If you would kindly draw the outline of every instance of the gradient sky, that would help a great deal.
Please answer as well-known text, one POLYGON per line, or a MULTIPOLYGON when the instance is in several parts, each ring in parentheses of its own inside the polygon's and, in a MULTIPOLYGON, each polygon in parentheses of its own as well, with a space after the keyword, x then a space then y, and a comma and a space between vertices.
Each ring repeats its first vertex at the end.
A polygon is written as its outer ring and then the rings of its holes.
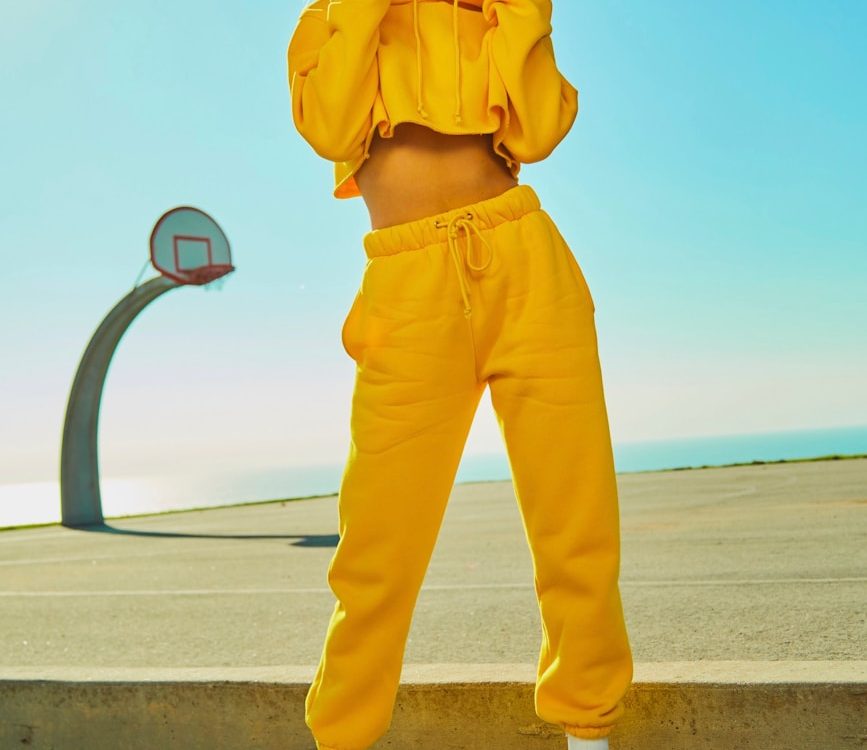
MULTIPOLYGON (((1 253, 0 482, 56 478, 64 411, 74 372, 89 338, 109 309, 131 288, 148 256, 147 239, 157 217, 176 204, 193 204, 216 216, 231 241, 237 269, 220 292, 188 287, 171 291, 142 313, 120 343, 109 371, 100 416, 100 460, 104 477, 172 469, 340 462, 346 456, 353 367, 338 337, 365 263, 361 239, 370 222, 363 199, 332 198, 332 165, 318 157, 292 127, 285 68, 285 48, 303 3, 298 0, 231 2, 37 0, 0 5, 0 248, 1 253)), ((518 180, 533 186, 577 256, 592 289, 612 436, 617 441, 867 424, 867 204, 867 4, 860 2, 558 1, 554 13, 554 41, 560 70, 580 91, 580 112, 572 130, 545 162, 524 165, 518 180)), ((481 403, 466 452, 499 451, 501 444, 487 393, 481 403)))

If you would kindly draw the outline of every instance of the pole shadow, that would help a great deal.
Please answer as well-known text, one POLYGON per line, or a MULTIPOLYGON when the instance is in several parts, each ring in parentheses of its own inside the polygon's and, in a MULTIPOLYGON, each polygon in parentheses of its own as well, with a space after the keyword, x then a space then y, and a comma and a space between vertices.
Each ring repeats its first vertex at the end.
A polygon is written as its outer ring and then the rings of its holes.
POLYGON ((150 531, 119 528, 106 523, 95 523, 97 524, 65 525, 65 527, 81 531, 143 537, 162 538, 242 539, 258 540, 267 539, 282 539, 293 540, 290 546, 315 548, 330 547, 335 547, 339 541, 339 534, 217 534, 159 531, 150 531))

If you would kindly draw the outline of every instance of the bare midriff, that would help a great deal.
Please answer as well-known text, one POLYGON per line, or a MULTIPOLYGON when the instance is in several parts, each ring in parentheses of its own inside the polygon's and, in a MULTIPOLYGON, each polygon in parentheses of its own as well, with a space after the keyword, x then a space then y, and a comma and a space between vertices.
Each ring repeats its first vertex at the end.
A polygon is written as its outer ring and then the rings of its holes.
POLYGON ((372 230, 416 220, 498 195, 517 184, 504 159, 493 150, 492 134, 444 134, 415 123, 396 124, 392 138, 381 138, 377 131, 370 145, 369 156, 355 174, 355 179, 370 214, 372 230))

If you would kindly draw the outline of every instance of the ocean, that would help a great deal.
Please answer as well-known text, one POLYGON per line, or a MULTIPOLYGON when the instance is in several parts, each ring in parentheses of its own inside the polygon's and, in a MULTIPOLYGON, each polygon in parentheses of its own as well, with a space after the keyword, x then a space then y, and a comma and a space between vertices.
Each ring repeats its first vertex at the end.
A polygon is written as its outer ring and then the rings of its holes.
MULTIPOLYGON (((342 463, 304 466, 277 466, 263 469, 230 471, 218 469, 206 475, 193 473, 101 478, 102 507, 105 518, 298 497, 336 493, 344 467, 342 463)), ((755 434, 696 437, 668 440, 613 443, 616 471, 620 473, 832 456, 867 455, 867 425, 846 427, 755 434)), ((45 481, 0 485, 0 528, 23 525, 60 522, 60 502, 59 483, 57 478, 45 481)), ((455 483, 510 480, 510 472, 506 452, 463 455, 455 483)))

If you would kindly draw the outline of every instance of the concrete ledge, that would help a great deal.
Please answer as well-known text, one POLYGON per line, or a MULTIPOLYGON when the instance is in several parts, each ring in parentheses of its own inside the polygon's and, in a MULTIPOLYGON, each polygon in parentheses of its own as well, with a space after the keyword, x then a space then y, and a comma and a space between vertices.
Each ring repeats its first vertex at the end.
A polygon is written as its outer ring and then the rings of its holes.
MULTIPOLYGON (((304 699, 314 668, 306 665, 259 668, 128 669, 63 667, 49 668, 0 668, 0 748, 26 747, 33 750, 243 750, 313 750, 312 738, 304 722, 304 699)), ((611 737, 612 750, 695 750, 712 749, 863 750, 867 742, 867 662, 686 662, 637 664, 634 684, 627 698, 627 713, 611 737)), ((561 728, 539 720, 533 709, 534 664, 406 664, 390 730, 375 747, 396 750, 525 750, 566 748, 561 728)))

